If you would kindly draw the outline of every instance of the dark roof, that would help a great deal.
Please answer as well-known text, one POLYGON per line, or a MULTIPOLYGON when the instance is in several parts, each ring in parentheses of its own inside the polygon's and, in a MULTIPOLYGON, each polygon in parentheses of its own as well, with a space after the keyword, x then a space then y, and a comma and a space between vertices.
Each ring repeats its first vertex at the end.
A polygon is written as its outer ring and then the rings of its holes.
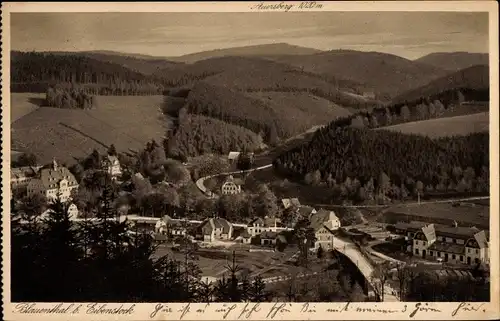
POLYGON ((436 232, 438 236, 460 237, 466 238, 470 238, 474 236, 480 230, 476 228, 462 227, 453 227, 445 226, 439 225, 441 226, 436 226, 436 232))
POLYGON ((44 168, 40 170, 36 178, 40 181, 44 188, 49 189, 57 188, 60 181, 64 179, 68 181, 68 186, 74 186, 78 184, 73 174, 65 167, 57 166, 56 168, 52 167, 48 168, 44 168))
POLYGON ((266 232, 262 232, 259 237, 261 238, 259 239, 275 239, 278 235, 278 233, 269 231, 264 231, 266 232))
POLYGON ((333 211, 321 209, 320 210, 310 216, 309 220, 310 220, 311 227, 316 230, 323 225, 328 222, 332 220, 338 220, 338 218, 333 211))
POLYGON ((314 209, 314 208, 309 206, 301 205, 298 209, 300 215, 302 215, 304 217, 309 218, 309 216, 314 209))
POLYGON ((251 236, 246 229, 242 231, 239 236, 245 238, 250 238, 251 236))
POLYGON ((230 228, 232 227, 232 224, 227 221, 226 219, 220 218, 213 219, 217 225, 222 227, 223 231, 223 233, 229 233, 230 228))
POLYGON ((253 225, 259 223, 259 224, 263 224, 265 223, 263 219, 259 217, 255 218, 249 223, 249 225, 253 225))
POLYGON ((444 252, 456 254, 465 254, 465 245, 461 245, 452 243, 442 242, 434 242, 429 248, 429 250, 444 252))
MULTIPOLYGON (((448 226, 440 224, 430 224, 434 225, 434 229, 437 236, 451 237, 456 238, 462 237, 464 239, 472 238, 472 237, 482 230, 474 227, 456 227, 448 226)), ((395 228, 403 230, 415 231, 420 230, 426 226, 431 225, 424 222, 413 221, 409 223, 401 222, 396 223, 395 228)), ((484 231, 486 240, 488 239, 487 231, 484 231)))

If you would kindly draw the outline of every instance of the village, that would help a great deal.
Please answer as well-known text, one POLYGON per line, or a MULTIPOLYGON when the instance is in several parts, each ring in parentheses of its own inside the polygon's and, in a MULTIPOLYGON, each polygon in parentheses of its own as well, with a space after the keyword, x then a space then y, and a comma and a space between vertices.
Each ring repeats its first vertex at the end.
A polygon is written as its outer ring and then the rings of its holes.
MULTIPOLYGON (((472 278, 471 269, 481 266, 488 269, 490 256, 489 232, 478 220, 474 223, 468 222, 473 216, 468 210, 475 203, 459 202, 432 205, 453 207, 456 213, 450 217, 417 214, 429 204, 405 208, 409 213, 391 213, 385 222, 370 222, 365 220, 357 224, 342 225, 336 210, 304 205, 296 197, 279 199, 276 205, 280 212, 292 213, 297 219, 285 222, 278 216, 255 217, 246 221, 232 222, 215 213, 203 219, 187 219, 165 214, 160 217, 143 216, 118 210, 116 216, 107 219, 130 222, 129 235, 148 234, 157 245, 156 256, 168 255, 182 259, 188 254, 198 254, 204 279, 208 282, 213 282, 224 275, 226 262, 235 256, 250 275, 263 275, 266 283, 285 281, 296 267, 301 245, 295 243, 298 230, 311 234, 303 237, 311 256, 321 258, 327 253, 336 251, 345 254, 358 268, 368 281, 376 265, 388 262, 396 274, 395 265, 402 264, 419 264, 436 273, 453 273, 453 277, 472 278), (307 226, 297 226, 300 219, 306 219, 307 226)), ((81 212, 71 198, 79 185, 74 175, 55 160, 48 166, 33 166, 11 169, 11 185, 14 191, 24 187, 28 196, 41 194, 50 202, 58 199, 66 204, 70 220, 74 222, 97 221, 96 217, 82 217, 81 212)), ((226 173, 218 192, 205 189, 203 183, 208 177, 201 178, 195 183, 208 199, 226 196, 233 196, 242 193, 242 179, 233 176, 246 171, 239 170, 226 173)), ((118 157, 111 155, 102 158, 101 171, 107 173, 113 182, 120 182, 123 173, 118 157)), ((324 272, 324 267, 315 262, 316 267, 301 273, 303 277, 324 272)), ((238 151, 228 154, 228 161, 235 162, 239 155, 238 151)), ((40 222, 49 215, 51 209, 47 209, 36 218, 40 222)), ((391 297, 395 290, 387 290, 386 298, 391 297)), ((135 178, 144 179, 141 174, 135 173, 135 178)), ((245 170, 250 172, 267 166, 245 170)))

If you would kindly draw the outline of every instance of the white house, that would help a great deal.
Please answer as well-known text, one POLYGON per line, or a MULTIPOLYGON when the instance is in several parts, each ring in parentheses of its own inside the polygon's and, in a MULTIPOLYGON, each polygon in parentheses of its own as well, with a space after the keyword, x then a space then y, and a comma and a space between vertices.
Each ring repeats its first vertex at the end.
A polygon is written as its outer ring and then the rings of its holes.
MULTIPOLYGON (((78 217, 79 211, 76 205, 77 204, 71 203, 67 208, 66 210, 68 214, 70 221, 73 221, 77 219, 78 217)), ((41 220, 47 218, 51 212, 51 209, 47 209, 37 218, 41 220)))
POLYGON ((231 174, 226 181, 222 184, 221 191, 222 195, 232 195, 241 193, 241 184, 240 180, 235 179, 231 174))
POLYGON ((429 224, 417 231, 412 239, 412 251, 414 255, 419 256, 425 259, 436 260, 457 264, 475 265, 481 263, 489 264, 489 248, 490 248, 486 231, 473 228, 459 227, 436 226, 433 224, 429 224))
POLYGON ((312 213, 309 218, 311 224, 320 224, 320 223, 324 225, 329 229, 333 231, 339 229, 341 226, 340 220, 333 211, 321 209, 315 213, 312 213))
POLYGON ((29 182, 27 188, 27 194, 30 196, 36 194, 40 194, 46 197, 50 201, 59 197, 62 202, 66 202, 70 199, 71 191, 78 188, 78 184, 73 174, 65 167, 59 166, 54 159, 52 166, 48 168, 42 168, 38 173, 38 175, 29 182))
POLYGON ((215 240, 227 240, 231 239, 233 231, 233 227, 231 223, 226 220, 222 218, 210 218, 203 221, 198 227, 196 231, 196 237, 206 242, 212 242, 215 240))
POLYGON ((103 170, 110 174, 112 178, 112 179, 116 179, 118 177, 122 174, 120 163, 117 157, 116 156, 106 155, 103 159, 101 165, 103 170))
POLYGON ((256 218, 251 221, 247 226, 247 233, 252 237, 253 237, 265 232, 279 232, 290 229, 288 228, 277 225, 281 222, 279 219, 272 217, 267 217, 265 218, 256 218))

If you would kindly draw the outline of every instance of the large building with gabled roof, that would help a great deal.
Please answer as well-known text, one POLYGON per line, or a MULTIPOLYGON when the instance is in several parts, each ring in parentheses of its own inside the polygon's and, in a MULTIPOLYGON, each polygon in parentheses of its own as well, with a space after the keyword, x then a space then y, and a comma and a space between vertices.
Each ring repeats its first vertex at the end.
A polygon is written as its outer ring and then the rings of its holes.
MULTIPOLYGON (((427 224, 417 229, 413 229, 415 235, 411 238, 412 244, 410 249, 414 255, 419 256, 425 259, 434 260, 458 264, 474 265, 481 264, 489 264, 490 248, 487 231, 478 229, 479 228, 441 226, 432 224, 427 224)), ((402 229, 397 224, 395 228, 402 229)))
POLYGON ((51 166, 39 170, 36 177, 30 180, 27 187, 27 193, 29 196, 37 194, 45 196, 49 202, 58 198, 63 202, 69 201, 72 191, 78 188, 78 183, 72 173, 64 166, 59 166, 55 159, 53 162, 51 166))

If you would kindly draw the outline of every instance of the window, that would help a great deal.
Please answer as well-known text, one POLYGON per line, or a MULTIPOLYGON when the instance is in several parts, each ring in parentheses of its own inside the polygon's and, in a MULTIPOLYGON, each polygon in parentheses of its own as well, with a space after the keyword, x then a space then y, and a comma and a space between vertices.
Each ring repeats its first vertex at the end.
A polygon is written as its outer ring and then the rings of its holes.
POLYGON ((433 256, 434 252, 433 254, 433 251, 430 251, 430 256, 433 256))
POLYGON ((479 249, 476 249, 475 253, 476 251, 476 254, 479 254, 479 249))
POLYGON ((415 254, 419 255, 417 254, 419 254, 419 249, 415 249, 415 254))
POLYGON ((467 250, 468 253, 471 253, 471 249, 469 247, 467 250))
POLYGON ((456 255, 454 253, 452 256, 452 259, 456 259, 456 255))
POLYGON ((441 257, 441 252, 437 252, 437 256, 440 257, 441 257))
POLYGON ((464 256, 460 255, 460 261, 463 262, 464 260, 464 256))

